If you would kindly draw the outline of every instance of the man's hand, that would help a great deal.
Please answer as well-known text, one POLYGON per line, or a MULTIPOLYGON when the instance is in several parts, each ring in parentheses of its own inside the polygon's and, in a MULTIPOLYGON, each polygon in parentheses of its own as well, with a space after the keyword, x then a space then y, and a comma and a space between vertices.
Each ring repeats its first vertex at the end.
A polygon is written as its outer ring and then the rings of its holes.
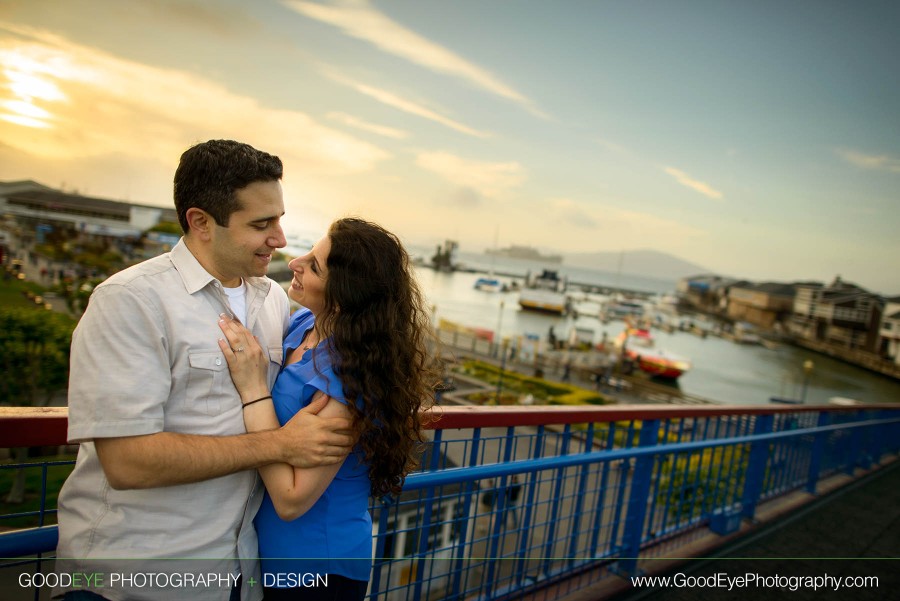
POLYGON ((352 423, 346 407, 324 395, 320 395, 309 405, 294 416, 279 432, 280 441, 283 445, 284 461, 296 467, 307 468, 334 464, 343 461, 352 449, 357 437, 352 428, 352 423))

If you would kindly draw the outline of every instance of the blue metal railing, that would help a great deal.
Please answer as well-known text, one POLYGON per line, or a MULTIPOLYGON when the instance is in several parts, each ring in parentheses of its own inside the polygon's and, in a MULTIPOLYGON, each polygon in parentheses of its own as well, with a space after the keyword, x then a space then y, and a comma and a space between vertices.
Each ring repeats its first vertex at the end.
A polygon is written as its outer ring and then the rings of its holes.
MULTIPOLYGON (((636 573, 640 560, 664 545, 671 551, 681 538, 709 530, 727 535, 756 514, 758 505, 795 491, 815 492, 822 479, 873 467, 900 452, 900 405, 856 407, 671 407, 625 406, 578 408, 444 408, 418 472, 409 476, 401 497, 372 506, 374 559, 370 591, 371 600, 480 599, 516 599, 537 589, 576 579, 581 588, 618 574, 636 573)), ((25 569, 43 569, 41 553, 52 553, 56 542, 55 526, 0 534, 0 557, 13 558, 0 566, 0 573, 25 569)))

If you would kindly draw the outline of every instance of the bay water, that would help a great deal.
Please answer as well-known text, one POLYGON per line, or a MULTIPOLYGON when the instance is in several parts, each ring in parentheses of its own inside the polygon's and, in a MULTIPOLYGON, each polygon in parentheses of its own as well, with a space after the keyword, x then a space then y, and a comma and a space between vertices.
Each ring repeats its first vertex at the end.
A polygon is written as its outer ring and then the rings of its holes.
MULTIPOLYGON (((808 404, 825 404, 832 397, 852 398, 862 402, 900 402, 900 382, 828 357, 786 344, 771 348, 759 345, 743 345, 711 335, 704 338, 691 333, 677 330, 671 333, 653 329, 657 347, 691 359, 693 368, 676 381, 682 392, 726 404, 766 404, 774 397, 804 400, 808 404), (806 376, 802 366, 807 359, 813 362, 813 370, 806 376)), ((522 310, 518 304, 518 292, 485 292, 474 289, 475 281, 485 274, 465 272, 439 272, 427 267, 417 267, 417 276, 437 320, 444 319, 469 327, 486 329, 505 337, 533 334, 546 341, 551 327, 558 338, 565 340, 573 327, 593 331, 594 342, 598 342, 605 336, 611 341, 626 327, 622 321, 601 322, 597 314, 590 311, 574 316, 561 317, 522 310)), ((554 265, 545 265, 578 282, 620 288, 628 288, 661 294, 674 291, 675 283, 643 278, 554 265)), ((509 259, 493 262, 487 256, 475 267, 492 269, 498 273, 526 273, 524 262, 509 259)), ((509 283, 513 278, 498 276, 501 281, 509 283)))

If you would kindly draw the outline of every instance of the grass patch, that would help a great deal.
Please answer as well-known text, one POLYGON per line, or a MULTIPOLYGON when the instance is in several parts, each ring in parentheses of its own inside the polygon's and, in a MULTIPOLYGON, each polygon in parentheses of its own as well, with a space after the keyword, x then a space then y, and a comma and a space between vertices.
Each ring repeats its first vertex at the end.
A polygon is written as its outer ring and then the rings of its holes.
MULTIPOLYGON (((610 399, 594 391, 563 383, 550 382, 541 378, 529 377, 514 371, 504 370, 502 376, 500 405, 518 405, 521 398, 531 395, 534 405, 600 405, 612 403, 610 399)), ((496 387, 500 378, 500 369, 492 364, 475 360, 467 360, 457 367, 455 371, 477 379, 496 387)), ((493 403, 496 398, 496 391, 481 391, 469 394, 466 398, 478 404, 493 403)))
POLYGON ((0 306, 8 308, 22 308, 29 307, 44 311, 43 307, 38 306, 30 299, 25 294, 29 292, 33 295, 42 295, 47 291, 44 287, 36 283, 26 280, 19 280, 14 278, 7 280, 0 276, 0 306))

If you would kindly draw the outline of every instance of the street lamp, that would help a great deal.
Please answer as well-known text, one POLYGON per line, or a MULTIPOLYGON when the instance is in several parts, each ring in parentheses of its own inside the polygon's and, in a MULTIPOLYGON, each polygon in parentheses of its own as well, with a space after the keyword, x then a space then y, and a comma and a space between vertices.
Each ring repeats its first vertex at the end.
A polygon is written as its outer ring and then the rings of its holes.
POLYGON ((498 377, 497 385, 497 389, 495 397, 495 405, 501 405, 502 382, 506 364, 506 359, 509 341, 505 339, 502 344, 501 353, 501 360, 498 377))
POLYGON ((801 401, 804 405, 806 403, 807 393, 809 380, 814 367, 814 362, 808 359, 803 362, 803 371, 804 375, 802 388, 801 401))
POLYGON ((498 319, 498 323, 495 335, 496 337, 496 345, 494 351, 494 357, 499 350, 502 339, 502 335, 501 332, 503 316, 504 308, 504 301, 500 299, 499 308, 498 319))

